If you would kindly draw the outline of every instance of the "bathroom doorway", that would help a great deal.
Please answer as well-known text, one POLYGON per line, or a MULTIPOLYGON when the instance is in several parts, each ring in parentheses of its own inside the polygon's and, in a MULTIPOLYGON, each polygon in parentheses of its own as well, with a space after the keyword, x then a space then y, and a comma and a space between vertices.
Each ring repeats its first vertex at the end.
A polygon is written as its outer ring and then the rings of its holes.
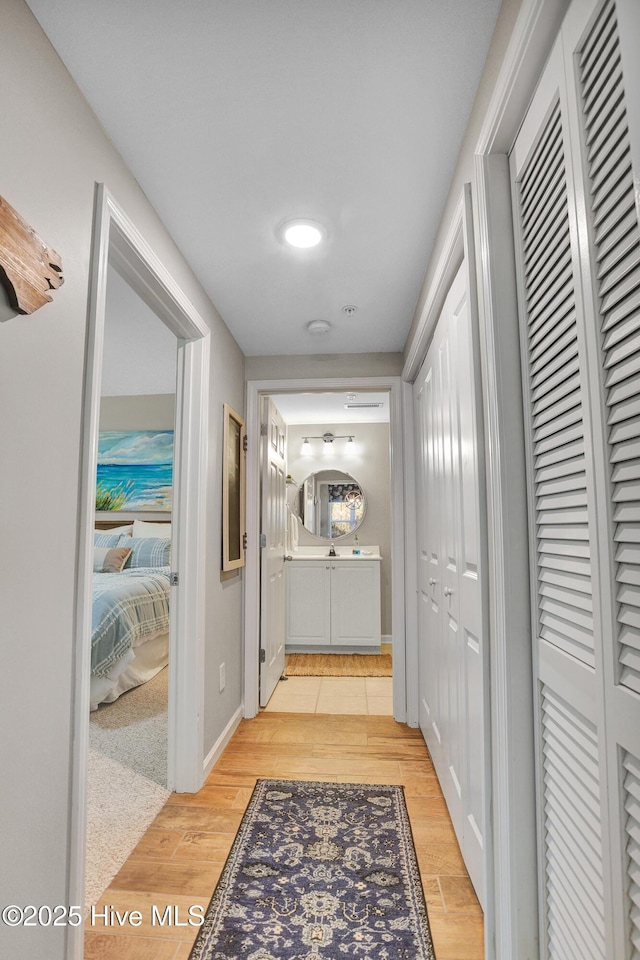
MULTIPOLYGON (((393 483, 393 471, 398 469, 398 431, 393 419, 399 408, 399 383, 370 381, 248 383, 248 421, 254 416, 258 434, 261 430, 257 412, 265 395, 274 401, 286 425, 286 485, 287 515, 285 566, 290 583, 285 622, 295 616, 296 595, 305 599, 305 617, 314 636, 288 635, 284 675, 264 709, 307 712, 397 715, 396 719, 406 719, 402 545, 402 483, 393 483), (379 582, 378 600, 355 611, 352 605, 373 580, 379 582), (331 590, 324 578, 333 576, 333 596, 346 597, 347 610, 342 606, 342 620, 326 607, 331 590), (370 610, 377 607, 378 628, 369 624, 370 610), (358 497, 362 491, 364 514, 356 519, 358 497), (301 575, 312 587, 291 587, 301 575), (337 562, 322 562, 333 546, 337 562), (318 605, 311 611, 308 604, 313 597, 318 605)), ((245 683, 246 716, 251 716, 254 690, 257 698, 259 683, 257 635, 261 625, 261 616, 254 606, 253 586, 260 567, 260 555, 247 551, 247 649, 245 683)), ((251 527, 262 533, 258 468, 261 452, 254 449, 254 463, 248 458, 247 509, 248 541, 252 543, 251 527)))

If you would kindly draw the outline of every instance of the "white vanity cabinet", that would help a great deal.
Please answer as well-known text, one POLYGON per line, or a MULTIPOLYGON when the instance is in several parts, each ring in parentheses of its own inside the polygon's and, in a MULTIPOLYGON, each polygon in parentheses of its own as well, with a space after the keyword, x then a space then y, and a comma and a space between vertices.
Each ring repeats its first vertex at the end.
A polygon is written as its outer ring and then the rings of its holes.
POLYGON ((327 652, 336 652, 336 648, 380 647, 381 641, 380 594, 380 558, 317 558, 295 559, 286 564, 287 620, 286 646, 289 651, 313 648, 319 653, 323 647, 327 652))

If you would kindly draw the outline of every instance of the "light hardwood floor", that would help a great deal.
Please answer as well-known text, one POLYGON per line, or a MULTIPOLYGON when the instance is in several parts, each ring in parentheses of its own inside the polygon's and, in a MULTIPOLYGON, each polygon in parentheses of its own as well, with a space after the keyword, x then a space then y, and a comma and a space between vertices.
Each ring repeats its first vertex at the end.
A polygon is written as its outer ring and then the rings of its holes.
POLYGON ((188 926, 188 908, 196 904, 205 910, 258 777, 347 782, 404 784, 437 960, 483 960, 483 916, 464 866, 433 766, 420 733, 385 716, 349 716, 263 712, 255 720, 243 721, 201 791, 195 795, 172 795, 96 906, 97 916, 93 926, 88 922, 85 938, 85 960, 187 960, 198 927, 188 926), (176 909, 181 926, 152 924, 153 905, 162 917, 167 904, 176 909), (115 911, 141 911, 142 924, 118 926, 115 911), (107 910, 108 924, 98 915, 107 910))

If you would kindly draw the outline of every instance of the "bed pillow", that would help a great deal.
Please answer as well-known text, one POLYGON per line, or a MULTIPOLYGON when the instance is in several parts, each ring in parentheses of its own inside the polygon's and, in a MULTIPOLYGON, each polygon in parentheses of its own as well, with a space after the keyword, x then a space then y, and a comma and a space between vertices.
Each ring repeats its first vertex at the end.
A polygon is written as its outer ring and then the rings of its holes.
POLYGON ((126 563, 127 568, 148 567, 161 567, 168 566, 170 562, 171 539, 167 538, 148 537, 144 538, 138 538, 120 537, 119 546, 131 548, 131 557, 126 563))
POLYGON ((133 522, 125 525, 115 527, 111 527, 107 529, 100 529, 96 528, 96 533, 107 534, 114 534, 131 536, 133 528, 133 522))
POLYGON ((122 534, 118 533, 104 532, 96 532, 94 534, 94 547, 113 547, 117 545, 121 538, 122 534))
POLYGON ((149 522, 138 520, 134 520, 133 525, 132 536, 137 539, 142 538, 156 538, 165 539, 171 537, 171 523, 149 522))
POLYGON ((127 547, 102 547, 96 546, 94 550, 93 571, 105 573, 118 573, 122 571, 131 554, 131 548, 127 547))

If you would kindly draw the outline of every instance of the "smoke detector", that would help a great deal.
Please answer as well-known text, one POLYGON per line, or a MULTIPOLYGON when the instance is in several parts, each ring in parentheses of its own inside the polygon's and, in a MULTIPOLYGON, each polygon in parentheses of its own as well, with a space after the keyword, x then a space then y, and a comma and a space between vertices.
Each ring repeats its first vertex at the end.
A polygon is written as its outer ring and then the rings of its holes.
POLYGON ((321 335, 326 334, 331 330, 331 325, 327 320, 317 319, 319 320, 314 320, 308 323, 306 329, 312 335, 321 335))
POLYGON ((346 314, 349 317, 353 316, 357 311, 358 307, 352 304, 347 304, 342 307, 342 312, 346 314))

